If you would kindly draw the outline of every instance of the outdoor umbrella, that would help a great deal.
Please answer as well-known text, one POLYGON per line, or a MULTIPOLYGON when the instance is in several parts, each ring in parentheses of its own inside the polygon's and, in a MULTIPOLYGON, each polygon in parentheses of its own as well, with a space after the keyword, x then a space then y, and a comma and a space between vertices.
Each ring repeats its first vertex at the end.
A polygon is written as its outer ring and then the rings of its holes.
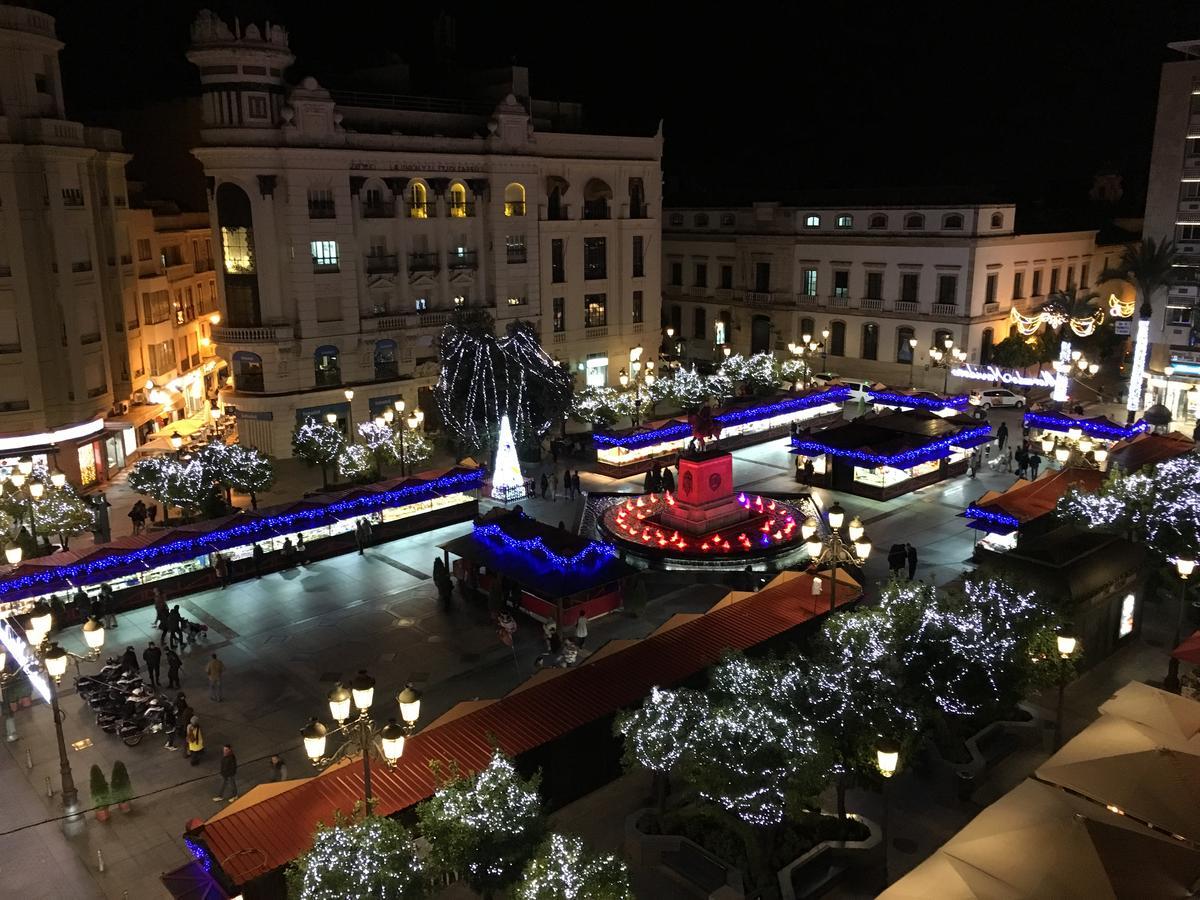
POLYGON ((1102 714, 1121 718, 1150 727, 1171 737, 1186 741, 1200 734, 1200 703, 1150 686, 1140 682, 1132 682, 1119 690, 1098 709, 1102 714))
POLYGON ((1181 661, 1196 665, 1200 665, 1200 631, 1198 631, 1182 641, 1174 650, 1172 655, 1181 661))
POLYGON ((969 864, 949 856, 939 850, 893 884, 879 896, 877 900, 929 900, 934 897, 940 900, 1020 900, 1023 896, 1017 888, 969 864))
POLYGON ((1200 853, 1095 804, 1033 780, 1026 780, 986 809, 941 848, 941 853, 1003 880, 1016 889, 1021 897, 1072 898, 1095 900, 1102 898, 1187 897, 1191 886, 1200 875, 1200 853))

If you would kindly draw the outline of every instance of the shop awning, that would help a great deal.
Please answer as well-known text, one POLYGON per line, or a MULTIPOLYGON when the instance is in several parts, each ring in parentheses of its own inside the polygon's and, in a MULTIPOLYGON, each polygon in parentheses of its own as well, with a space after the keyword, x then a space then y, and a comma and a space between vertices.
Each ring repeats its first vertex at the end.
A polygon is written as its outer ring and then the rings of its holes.
POLYGON ((120 431, 127 428, 140 426, 159 415, 164 413, 165 407, 161 404, 141 404, 131 406, 127 412, 121 415, 105 418, 104 429, 120 431))

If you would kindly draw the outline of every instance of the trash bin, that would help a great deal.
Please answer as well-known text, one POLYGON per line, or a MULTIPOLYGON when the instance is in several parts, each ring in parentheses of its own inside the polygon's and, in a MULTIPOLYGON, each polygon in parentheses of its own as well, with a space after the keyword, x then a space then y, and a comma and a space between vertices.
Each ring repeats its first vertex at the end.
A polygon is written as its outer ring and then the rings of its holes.
POLYGON ((957 797, 960 802, 969 802, 975 789, 975 778, 972 772, 966 769, 960 769, 956 771, 957 791, 957 797))

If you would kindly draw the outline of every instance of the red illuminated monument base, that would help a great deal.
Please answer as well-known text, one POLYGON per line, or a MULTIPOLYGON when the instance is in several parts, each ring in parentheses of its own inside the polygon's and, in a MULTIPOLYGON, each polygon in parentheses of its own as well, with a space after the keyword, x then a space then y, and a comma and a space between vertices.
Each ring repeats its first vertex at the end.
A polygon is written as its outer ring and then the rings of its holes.
POLYGON ((751 511, 738 501, 733 491, 732 456, 726 452, 714 452, 688 454, 681 457, 678 464, 677 490, 674 505, 665 507, 659 517, 662 525, 688 534, 697 535, 730 526, 749 519, 751 511))

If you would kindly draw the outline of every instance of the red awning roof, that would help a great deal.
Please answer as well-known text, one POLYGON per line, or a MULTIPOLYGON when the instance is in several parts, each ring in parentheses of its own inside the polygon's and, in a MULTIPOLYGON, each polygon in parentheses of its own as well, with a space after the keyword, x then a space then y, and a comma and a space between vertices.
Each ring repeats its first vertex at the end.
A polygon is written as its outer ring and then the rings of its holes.
POLYGON ((1072 487, 1090 493, 1095 491, 1104 481, 1104 474, 1098 470, 1071 467, 1060 470, 1049 472, 1034 481, 1020 480, 1003 493, 989 492, 979 499, 974 506, 991 511, 1004 513, 1017 519, 1023 524, 1052 512, 1060 499, 1072 487))
POLYGON ((1117 464, 1125 471, 1131 473, 1141 469, 1191 452, 1195 446, 1193 440, 1179 432, 1173 432, 1166 435, 1151 433, 1142 433, 1131 439, 1120 441, 1112 446, 1109 453, 1110 467, 1117 464))
MULTIPOLYGON (((463 773, 479 772, 489 762, 494 746, 515 757, 615 711, 639 703, 654 686, 670 686, 715 663, 727 650, 753 647, 829 610, 831 579, 822 577, 821 593, 813 595, 811 575, 787 571, 754 595, 731 594, 707 613, 562 673, 554 678, 520 689, 490 704, 426 728, 407 741, 403 757, 393 770, 372 762, 372 787, 379 814, 389 815, 429 798, 436 788, 430 761, 455 762, 463 773)), ((336 767, 259 803, 220 816, 202 826, 200 836, 233 881, 239 885, 291 861, 309 848, 316 824, 331 821, 334 811, 350 812, 363 794, 361 767, 357 764, 336 767)), ((842 573, 838 605, 856 600, 860 589, 842 573)))

